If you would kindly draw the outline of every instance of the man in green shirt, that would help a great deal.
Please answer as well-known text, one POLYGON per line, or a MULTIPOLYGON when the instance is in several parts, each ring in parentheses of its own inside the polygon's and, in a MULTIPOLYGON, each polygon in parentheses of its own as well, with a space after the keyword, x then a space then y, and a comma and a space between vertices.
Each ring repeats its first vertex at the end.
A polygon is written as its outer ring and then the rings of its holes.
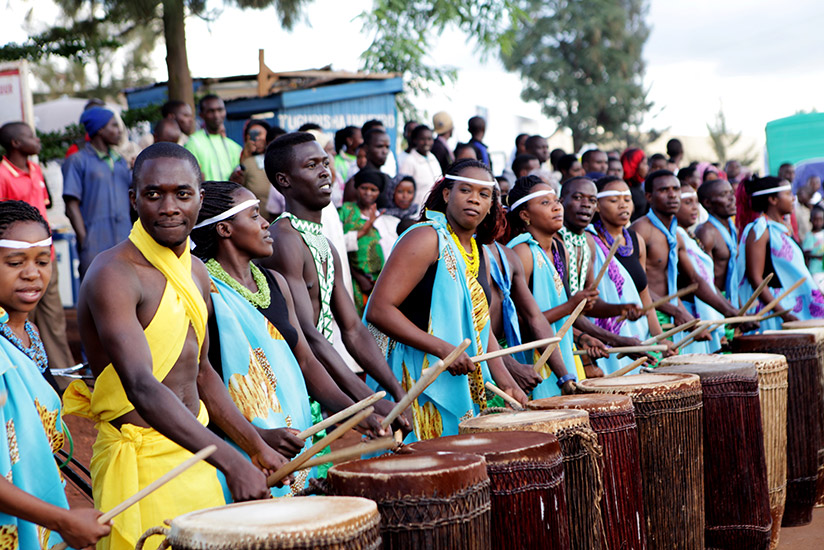
POLYGON ((217 95, 210 94, 203 97, 199 104, 199 113, 205 124, 205 128, 191 135, 185 146, 196 158, 201 168, 205 181, 213 180, 221 181, 242 179, 242 174, 234 174, 238 169, 242 147, 236 142, 225 136, 224 122, 226 115, 225 104, 217 95))

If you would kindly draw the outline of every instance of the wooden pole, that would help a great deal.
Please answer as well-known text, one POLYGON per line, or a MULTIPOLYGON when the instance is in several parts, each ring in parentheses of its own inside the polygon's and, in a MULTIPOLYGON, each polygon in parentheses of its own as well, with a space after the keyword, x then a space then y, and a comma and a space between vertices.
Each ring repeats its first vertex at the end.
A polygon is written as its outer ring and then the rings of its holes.
POLYGON ((738 311, 738 315, 742 315, 746 314, 746 312, 757 299, 763 290, 772 279, 774 277, 774 273, 769 273, 762 281, 750 297, 745 303, 738 311))
POLYGON ((607 271, 610 263, 614 257, 617 251, 619 244, 619 240, 615 239, 603 263, 590 288, 598 290, 597 289, 603 277, 607 271))
POLYGON ((612 373, 605 375, 605 378, 622 376, 638 367, 647 361, 647 357, 642 357, 637 359, 630 364, 612 373))
MULTIPOLYGON (((556 334, 559 341, 563 339, 566 333, 572 326, 575 321, 583 310, 586 305, 587 300, 582 300, 570 315, 556 334)), ((540 372, 540 371, 548 359, 551 354, 558 345, 558 343, 553 343, 548 346, 533 367, 535 372, 540 372)))
POLYGON ((297 437, 304 440, 329 427, 345 419, 385 397, 386 391, 380 391, 336 413, 324 420, 297 434, 297 437))
POLYGON ((758 315, 763 316, 765 315, 780 303, 781 299, 782 300, 803 284, 806 280, 805 278, 801 278, 772 301, 760 311, 759 310, 758 315))
POLYGON ((699 286, 696 282, 671 294, 661 298, 642 308, 642 313, 646 313, 676 298, 679 298, 687 294, 694 292, 699 286))
MULTIPOLYGON (((651 345, 670 337, 670 336, 691 328, 698 323, 699 319, 694 319, 679 326, 671 328, 667 331, 643 341, 641 345, 651 345)), ((620 353, 616 358, 621 359, 627 355, 626 353, 620 353)))
POLYGON ((353 445, 333 451, 326 455, 309 459, 298 470, 307 469, 327 463, 337 463, 346 461, 357 458, 364 454, 377 452, 383 450, 394 448, 398 445, 393 437, 385 437, 353 445))
MULTIPOLYGON (((607 351, 611 354, 616 354, 623 353, 627 354, 634 353, 643 353, 655 351, 666 351, 667 347, 666 345, 642 345, 638 346, 629 346, 608 348, 607 351)), ((588 355, 588 350, 576 350, 573 355, 588 355)))
POLYGON ((504 356, 545 346, 545 345, 556 344, 562 340, 556 336, 530 342, 507 348, 494 351, 471 357, 471 360, 475 363, 477 363, 504 356))
POLYGON ((518 410, 524 410, 523 406, 519 402, 502 390, 490 382, 488 380, 485 384, 485 387, 508 403, 513 409, 518 410))

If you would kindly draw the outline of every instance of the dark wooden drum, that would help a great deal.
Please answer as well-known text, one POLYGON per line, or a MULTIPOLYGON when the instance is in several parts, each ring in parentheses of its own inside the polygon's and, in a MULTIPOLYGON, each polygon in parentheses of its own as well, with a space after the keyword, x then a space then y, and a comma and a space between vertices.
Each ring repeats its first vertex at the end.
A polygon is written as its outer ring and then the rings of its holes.
POLYGON ((476 417, 460 423, 459 430, 461 434, 488 432, 536 431, 555 435, 559 441, 563 456, 565 484, 568 508, 571 548, 576 549, 603 549, 603 529, 599 506, 603 490, 599 470, 602 451, 597 442, 597 437, 590 426, 587 412, 579 410, 559 411, 539 411, 509 412, 476 417))
POLYGON ((640 469, 638 437, 632 400, 628 396, 608 394, 589 394, 551 397, 528 402, 528 408, 535 410, 575 409, 588 411, 591 426, 603 450, 603 467, 601 471, 604 490, 601 506, 607 548, 621 548, 627 550, 643 549, 647 548, 640 469))
POLYGON ((156 527, 140 537, 136 549, 141 550, 147 538, 153 534, 166 535, 165 547, 171 546, 175 550, 276 550, 299 549, 348 550, 377 550, 382 547, 379 531, 380 516, 374 502, 362 498, 340 497, 295 497, 274 500, 240 503, 197 511, 172 519, 170 527, 156 527))
POLYGON ((578 384, 579 391, 585 393, 623 394, 631 397, 635 410, 641 461, 641 473, 647 525, 647 546, 654 550, 686 549, 699 550, 704 548, 704 517, 701 383, 697 376, 685 374, 640 374, 613 378, 586 379, 578 384))
POLYGON ((403 448, 402 453, 441 452, 473 453, 484 457, 491 486, 491 547, 495 549, 568 549, 570 545, 562 453, 557 439, 554 435, 534 432, 491 432, 437 438, 413 443, 403 448))
POLYGON ((784 355, 788 363, 787 448, 787 489, 786 504, 782 522, 783 527, 809 524, 812 519, 812 511, 816 498, 816 486, 818 474, 818 451, 821 447, 822 433, 822 422, 820 406, 822 395, 817 338, 812 334, 795 334, 783 331, 772 333, 736 337, 732 344, 734 352, 766 352, 784 355))
POLYGON ((764 446, 772 523, 770 549, 777 549, 786 497, 787 441, 787 380, 788 370, 786 358, 782 355, 758 353, 736 353, 732 354, 687 354, 669 357, 662 360, 659 366, 666 366, 698 363, 720 365, 728 363, 747 363, 753 365, 758 372, 759 395, 762 425, 764 436, 764 446))
POLYGON ((698 375, 701 379, 703 407, 705 513, 705 543, 708 548, 736 550, 743 548, 755 550, 767 550, 770 546, 772 518, 771 519, 757 373, 752 363, 702 364, 695 363, 657 367, 655 373, 686 373, 698 375))
POLYGON ((460 549, 477 550, 490 548, 490 484, 483 457, 471 454, 422 453, 414 455, 377 457, 373 459, 352 461, 334 466, 328 471, 328 481, 333 494, 364 497, 376 501, 381 517, 380 533, 386 550, 401 550, 423 548, 434 550, 460 549))

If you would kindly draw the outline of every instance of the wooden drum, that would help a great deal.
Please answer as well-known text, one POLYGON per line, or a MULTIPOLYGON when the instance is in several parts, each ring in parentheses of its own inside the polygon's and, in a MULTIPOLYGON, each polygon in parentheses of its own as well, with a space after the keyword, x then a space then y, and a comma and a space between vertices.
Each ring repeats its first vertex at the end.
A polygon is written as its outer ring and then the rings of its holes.
POLYGON ((786 504, 782 522, 783 527, 810 524, 813 507, 816 499, 816 485, 818 473, 818 451, 820 447, 822 422, 820 411, 822 393, 816 336, 809 334, 795 334, 784 331, 736 337, 732 344, 734 351, 770 352, 785 355, 788 364, 787 433, 787 489, 786 504))
POLYGON ((497 549, 565 549, 570 547, 568 520, 563 467, 563 458, 558 440, 554 435, 534 432, 492 432, 444 437, 416 442, 403 448, 402 453, 437 452, 470 453, 484 456, 491 487, 491 547, 497 549))
POLYGON ((638 430, 644 503, 647 522, 647 541, 650 549, 681 549, 698 550, 704 548, 703 458, 701 410, 702 406, 700 381, 697 376, 684 374, 641 374, 612 378, 587 379, 578 384, 579 391, 586 393, 602 393, 627 395, 632 398, 638 430))
POLYGON ((662 360, 660 366, 666 366, 699 363, 721 365, 732 362, 753 364, 758 374, 759 394, 764 442, 764 446, 772 523, 770 548, 775 549, 778 544, 786 497, 787 443, 787 362, 784 355, 755 353, 735 353, 733 354, 688 354, 669 357, 662 360))
POLYGON ((705 543, 708 548, 768 550, 771 538, 771 519, 757 374, 755 367, 750 363, 702 364, 695 363, 660 367, 655 369, 656 373, 686 373, 699 375, 702 385, 704 456, 705 516, 705 543))
POLYGON ((382 547, 379 529, 380 516, 375 502, 361 498, 339 497, 296 497, 294 498, 240 503, 192 512, 173 519, 169 528, 159 527, 146 532, 138 542, 137 549, 141 550, 149 534, 165 534, 165 543, 176 550, 266 550, 297 549, 355 550, 376 550, 382 547))
POLYGON ((602 485, 599 470, 602 451, 597 442, 597 437, 590 426, 587 412, 578 410, 564 411, 540 411, 508 412, 477 417, 461 422, 459 428, 460 434, 506 431, 534 431, 553 434, 558 438, 563 456, 565 485, 568 509, 571 549, 603 549, 603 528, 599 508, 602 492, 602 485))
POLYGON ((601 506, 607 548, 622 548, 626 550, 643 549, 647 548, 640 469, 639 447, 636 422, 631 398, 623 395, 589 394, 550 397, 529 402, 528 408, 535 410, 575 409, 588 411, 591 426, 603 450, 602 479, 604 490, 601 506))
POLYGON ((328 481, 333 494, 364 497, 376 501, 381 517, 380 531, 385 550, 423 548, 434 550, 459 548, 471 550, 488 549, 490 542, 490 484, 483 457, 469 454, 421 453, 416 455, 396 456, 384 456, 372 459, 351 461, 334 466, 328 471, 328 481))

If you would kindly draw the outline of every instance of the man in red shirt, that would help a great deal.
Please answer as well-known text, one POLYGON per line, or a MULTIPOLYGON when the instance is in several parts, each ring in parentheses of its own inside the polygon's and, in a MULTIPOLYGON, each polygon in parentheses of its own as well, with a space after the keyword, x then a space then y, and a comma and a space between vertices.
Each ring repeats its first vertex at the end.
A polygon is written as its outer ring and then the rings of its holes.
MULTIPOLYGON (((39 154, 41 145, 30 126, 22 122, 10 122, 0 127, 0 144, 7 152, 0 162, 0 201, 11 200, 24 201, 38 209, 43 217, 47 219, 46 209, 49 205, 49 198, 44 179, 40 166, 30 160, 30 156, 39 154)), ((51 279, 43 298, 28 318, 37 326, 49 360, 49 368, 67 368, 75 363, 67 342, 65 315, 59 293, 58 268, 54 265, 51 279)), ((54 263, 54 251, 51 258, 54 263)))

